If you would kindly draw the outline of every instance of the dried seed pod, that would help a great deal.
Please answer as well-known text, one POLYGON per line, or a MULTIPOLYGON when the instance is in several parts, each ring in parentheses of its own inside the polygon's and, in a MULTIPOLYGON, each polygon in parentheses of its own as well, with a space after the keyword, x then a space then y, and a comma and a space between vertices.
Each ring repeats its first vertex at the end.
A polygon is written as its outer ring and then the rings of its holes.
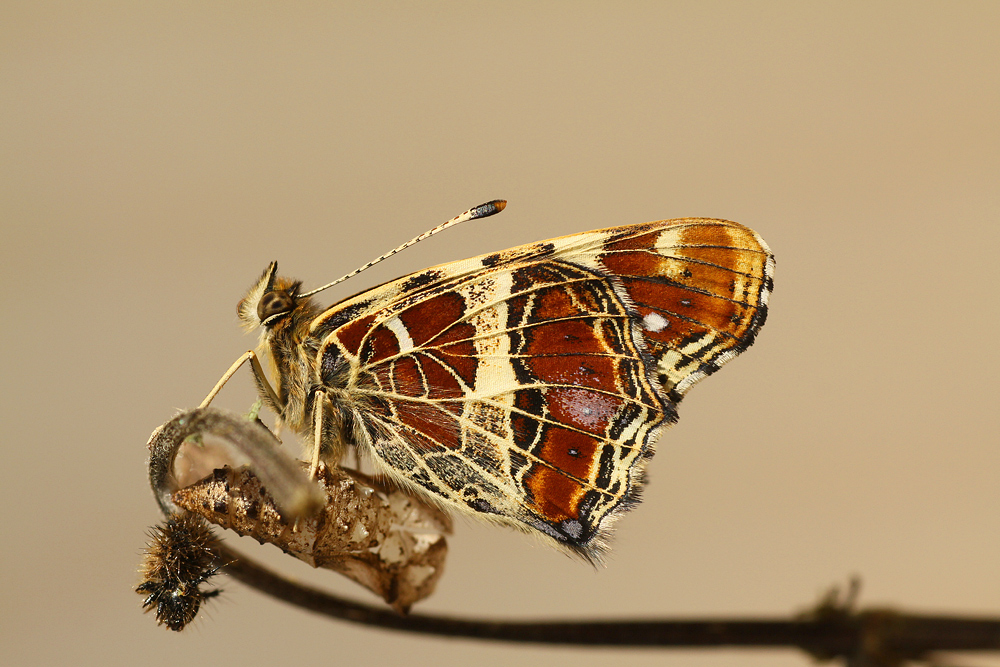
POLYGON ((194 619, 205 599, 219 595, 219 590, 202 591, 201 586, 218 571, 215 539, 203 517, 186 514, 176 514, 150 530, 150 537, 141 571, 142 581, 136 588, 136 592, 147 596, 143 602, 144 609, 148 611, 154 608, 158 624, 166 624, 170 630, 179 631, 194 619))
POLYGON ((398 489, 353 471, 321 467, 317 478, 326 494, 326 504, 320 512, 295 523, 284 520, 261 481, 247 467, 233 469, 219 469, 201 481, 174 492, 173 500, 177 505, 202 516, 213 523, 276 546, 313 566, 338 571, 374 592, 399 611, 406 612, 413 603, 430 595, 442 573, 447 547, 444 535, 451 530, 450 520, 445 514, 398 489))

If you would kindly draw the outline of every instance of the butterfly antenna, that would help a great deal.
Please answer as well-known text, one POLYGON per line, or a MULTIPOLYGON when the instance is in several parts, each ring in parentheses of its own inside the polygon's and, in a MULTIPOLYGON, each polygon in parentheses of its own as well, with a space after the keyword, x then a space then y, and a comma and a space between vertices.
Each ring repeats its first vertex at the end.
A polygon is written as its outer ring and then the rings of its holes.
POLYGON ((467 221, 487 217, 498 213, 506 207, 506 200, 493 200, 471 209, 425 232, 387 253, 328 284, 309 292, 298 295, 300 297, 308 297, 328 288, 336 285, 354 276, 405 249, 435 234, 453 226, 467 221))

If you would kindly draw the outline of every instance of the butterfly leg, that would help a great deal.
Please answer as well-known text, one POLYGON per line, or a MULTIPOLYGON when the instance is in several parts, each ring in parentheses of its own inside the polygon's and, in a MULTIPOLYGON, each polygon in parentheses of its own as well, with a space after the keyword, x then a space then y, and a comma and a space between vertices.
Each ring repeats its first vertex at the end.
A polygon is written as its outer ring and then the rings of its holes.
POLYGON ((316 479, 321 465, 325 464, 335 466, 339 464, 347 449, 342 431, 342 418, 334 403, 334 398, 325 391, 319 390, 314 393, 312 408, 313 412, 313 448, 310 459, 310 479, 316 479))
POLYGON ((321 393, 317 393, 313 403, 314 421, 314 444, 309 475, 310 480, 316 480, 319 467, 323 436, 323 422, 324 406, 325 396, 321 393))
MULTIPOLYGON (((320 456, 323 434, 323 404, 324 398, 322 393, 317 393, 313 402, 314 428, 314 446, 309 471, 309 480, 314 481, 318 479, 320 463, 320 456)), ((302 516, 293 523, 292 532, 296 533, 302 530, 302 516)))
POLYGON ((270 408, 279 414, 281 413, 281 405, 276 393, 270 384, 255 352, 251 350, 240 356, 217 383, 198 407, 204 408, 209 405, 222 388, 242 365, 249 359, 255 382, 261 395, 270 408))

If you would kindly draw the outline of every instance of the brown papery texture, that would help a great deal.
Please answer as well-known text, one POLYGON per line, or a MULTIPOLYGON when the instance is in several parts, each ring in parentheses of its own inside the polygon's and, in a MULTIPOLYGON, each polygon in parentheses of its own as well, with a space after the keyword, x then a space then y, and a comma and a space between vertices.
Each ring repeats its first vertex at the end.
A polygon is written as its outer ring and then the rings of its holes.
POLYGON ((284 519, 270 495, 250 469, 225 467, 198 482, 175 492, 173 498, 178 505, 220 526, 273 545, 313 566, 340 572, 380 596, 398 611, 406 613, 412 604, 431 595, 442 573, 448 547, 444 535, 451 531, 451 523, 447 516, 401 491, 362 474, 337 468, 321 467, 317 476, 326 496, 326 503, 320 512, 295 524, 284 519))

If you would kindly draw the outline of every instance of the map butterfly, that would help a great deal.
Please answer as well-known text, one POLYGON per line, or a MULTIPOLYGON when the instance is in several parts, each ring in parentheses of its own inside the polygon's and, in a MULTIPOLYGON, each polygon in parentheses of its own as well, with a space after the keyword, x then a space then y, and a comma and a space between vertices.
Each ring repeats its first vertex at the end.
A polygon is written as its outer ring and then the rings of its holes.
MULTIPOLYGON (((321 460, 334 466, 351 446, 370 460, 375 470, 408 491, 448 509, 546 535, 558 545, 591 561, 600 561, 615 519, 637 503, 645 469, 661 429, 677 420, 677 406, 690 387, 750 346, 765 320, 775 264, 769 248, 755 232, 737 223, 717 219, 685 218, 603 229, 552 239, 426 269, 382 284, 323 309, 309 297, 324 288, 303 293, 300 282, 279 276, 272 262, 237 307, 245 327, 261 330, 261 351, 273 363, 273 388, 253 352, 242 356, 202 405, 206 405, 243 360, 250 359, 261 398, 286 426, 311 440, 313 474, 321 460)), ((507 203, 499 199, 471 210, 396 249, 401 249, 451 224, 498 213, 507 203)))

